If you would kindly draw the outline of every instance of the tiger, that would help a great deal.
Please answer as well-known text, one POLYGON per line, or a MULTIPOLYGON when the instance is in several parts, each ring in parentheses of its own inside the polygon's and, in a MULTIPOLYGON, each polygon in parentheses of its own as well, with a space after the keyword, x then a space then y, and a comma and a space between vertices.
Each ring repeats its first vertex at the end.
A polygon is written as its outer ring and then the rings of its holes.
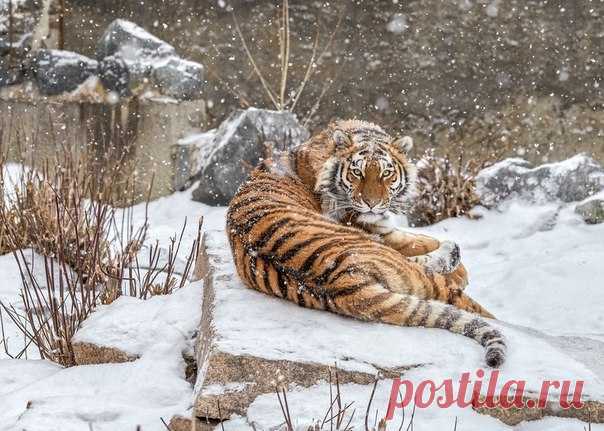
POLYGON ((428 236, 407 232, 396 226, 395 217, 405 212, 414 195, 415 168, 407 158, 414 142, 410 136, 393 137, 378 125, 360 120, 340 120, 331 123, 322 131, 288 152, 262 160, 232 198, 226 216, 227 233, 237 274, 247 287, 312 309, 323 310, 362 320, 402 326, 440 328, 471 338, 484 346, 486 365, 495 368, 504 364, 507 348, 503 335, 485 319, 494 316, 466 294, 467 272, 460 260, 459 246, 450 241, 439 241, 428 236))

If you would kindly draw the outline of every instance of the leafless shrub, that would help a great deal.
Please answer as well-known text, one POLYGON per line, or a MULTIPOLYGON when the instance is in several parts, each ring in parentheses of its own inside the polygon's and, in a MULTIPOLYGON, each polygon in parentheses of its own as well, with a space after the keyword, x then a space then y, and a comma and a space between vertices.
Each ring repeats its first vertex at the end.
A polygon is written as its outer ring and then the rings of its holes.
MULTIPOLYGON (((311 56, 307 64, 297 70, 304 71, 299 82, 295 85, 291 83, 291 76, 290 69, 294 69, 292 62, 292 53, 290 23, 290 9, 288 0, 283 0, 279 11, 277 37, 278 43, 278 51, 276 55, 279 66, 279 77, 277 81, 277 89, 273 88, 268 77, 261 69, 256 58, 247 43, 236 16, 233 12, 234 28, 246 57, 252 68, 253 73, 258 79, 273 108, 280 111, 295 111, 299 101, 308 83, 316 73, 320 65, 331 46, 339 29, 343 14, 341 13, 336 24, 333 29, 324 40, 323 46, 320 50, 321 35, 317 18, 317 28, 312 46, 311 56), (288 90, 291 86, 296 87, 292 90, 288 90)), ((316 99, 312 107, 305 117, 304 124, 308 123, 309 119, 314 115, 320 104, 323 97, 333 82, 335 77, 326 80, 322 90, 316 99)), ((230 85, 214 74, 217 79, 232 93, 236 95, 244 104, 249 105, 249 102, 245 95, 238 92, 230 85)), ((221 54, 215 46, 216 53, 221 54)))
POLYGON ((147 247, 146 260, 138 252, 133 258, 117 260, 111 266, 115 274, 113 278, 121 281, 121 288, 108 289, 101 299, 102 303, 111 303, 118 295, 126 295, 143 299, 157 295, 166 295, 184 286, 189 278, 197 253, 197 247, 200 241, 203 218, 199 222, 197 237, 187 255, 186 260, 180 261, 178 257, 187 223, 186 218, 179 236, 170 238, 170 243, 167 249, 162 248, 158 242, 147 247), (179 263, 182 263, 182 268, 179 268, 179 263))
MULTIPOLYGON (((331 431, 351 431, 355 428, 352 424, 356 410, 351 408, 354 402, 344 403, 342 395, 337 367, 332 371, 331 367, 328 372, 329 382, 330 401, 322 420, 318 420, 313 424, 307 428, 307 431, 320 431, 329 429, 331 431)), ((379 379, 376 377, 366 409, 365 416, 365 431, 387 431, 387 422, 384 417, 378 420, 379 414, 377 409, 373 418, 373 425, 370 424, 372 413, 372 404, 379 379)), ((277 386, 275 390, 284 421, 280 426, 287 431, 294 431, 294 426, 287 396, 286 388, 277 386)), ((407 430, 412 429, 414 417, 414 412, 407 427, 407 430)), ((402 420, 397 430, 402 430, 405 421, 404 410, 402 420)))
MULTIPOLYGON (((342 394, 339 382, 337 367, 334 374, 329 369, 330 399, 330 403, 322 420, 316 422, 307 428, 307 431, 320 431, 329 429, 331 431, 351 431, 355 429, 352 423, 355 414, 355 410, 350 411, 353 402, 343 405, 342 398, 342 394)), ((387 431, 389 424, 385 417, 381 416, 378 410, 372 411, 372 406, 374 397, 380 378, 376 376, 365 412, 364 423, 365 431, 387 431)), ((294 427, 287 397, 287 393, 284 387, 277 387, 275 391, 277 395, 284 422, 279 426, 287 431, 294 431, 294 427)), ((407 421, 404 408, 402 409, 402 413, 400 421, 392 422, 393 429, 399 431, 412 431, 414 428, 416 410, 414 405, 411 415, 407 421)), ((457 430, 458 421, 455 416, 453 427, 453 431, 457 430)), ((255 429, 254 423, 251 427, 255 429)), ((402 394, 399 394, 402 400, 402 394)))
POLYGON ((417 194, 408 215, 410 223, 416 226, 430 225, 449 217, 458 217, 464 215, 470 215, 470 210, 480 202, 475 190, 475 177, 484 164, 474 159, 465 161, 462 153, 454 158, 448 155, 442 157, 436 156, 433 152, 429 152, 417 162, 417 194))
POLYGON ((78 328, 99 303, 109 304, 121 295, 131 295, 144 299, 156 294, 167 294, 186 283, 192 267, 199 236, 193 246, 183 267, 177 271, 176 264, 185 227, 179 237, 171 240, 165 259, 160 259, 162 250, 159 243, 149 247, 149 260, 144 264, 139 257, 146 235, 148 224, 146 212, 138 227, 133 220, 132 207, 136 195, 129 189, 114 190, 109 171, 96 176, 90 174, 89 167, 66 154, 62 168, 51 171, 47 168, 27 171, 16 181, 14 193, 10 197, 0 200, 0 224, 2 228, 0 240, 4 251, 11 250, 18 264, 22 283, 21 295, 22 307, 0 302, 0 324, 2 328, 2 340, 6 353, 10 356, 4 331, 4 317, 10 319, 26 340, 25 347, 13 357, 21 357, 32 344, 37 347, 41 357, 68 366, 76 364, 71 340, 78 328), (32 251, 30 260, 25 248, 31 248, 43 257, 43 276, 35 266, 32 251), (118 208, 112 204, 129 196, 130 206, 118 208), (159 275, 165 276, 159 283, 159 275))
POLYGON ((126 248, 122 250, 112 250, 110 228, 114 225, 117 211, 110 204, 111 182, 86 173, 85 166, 65 152, 64 165, 51 173, 46 165, 40 170, 27 170, 17 179, 12 196, 5 197, 0 208, 0 222, 4 228, 2 241, 11 249, 18 265, 22 282, 22 310, 11 304, 1 303, 2 309, 27 340, 26 347, 17 356, 21 356, 32 342, 38 349, 41 356, 64 365, 73 365, 74 361, 71 339, 76 330, 97 304, 100 296, 111 283, 111 279, 106 275, 111 271, 110 264, 116 260, 128 259, 131 252, 142 244, 146 230, 146 221, 137 230, 131 229, 126 248), (34 259, 28 260, 24 250, 28 246, 43 256, 44 277, 37 276, 34 259))

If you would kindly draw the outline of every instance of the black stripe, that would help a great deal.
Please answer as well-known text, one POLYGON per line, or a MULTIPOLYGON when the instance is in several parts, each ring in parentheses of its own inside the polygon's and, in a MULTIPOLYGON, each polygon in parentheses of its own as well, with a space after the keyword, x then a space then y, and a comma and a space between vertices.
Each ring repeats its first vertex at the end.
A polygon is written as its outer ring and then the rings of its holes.
POLYGON ((320 246, 316 249, 308 256, 298 270, 303 273, 307 273, 312 267, 318 258, 322 257, 322 254, 330 248, 334 246, 342 240, 338 239, 332 240, 325 243, 320 246))
POLYGON ((280 258, 281 262, 285 263, 293 258, 301 251, 305 249, 313 243, 321 239, 317 237, 312 237, 297 243, 283 253, 281 254, 280 258))
POLYGON ((461 311, 451 306, 447 306, 437 319, 435 323, 435 327, 445 329, 451 329, 455 322, 457 322, 462 315, 461 311))
POLYGON ((282 207, 274 203, 270 203, 268 204, 264 204, 245 209, 245 212, 240 213, 235 217, 239 220, 246 220, 253 214, 257 212, 263 211, 262 214, 265 215, 269 214, 271 211, 269 210, 282 210, 282 207))
POLYGON ((412 324, 413 321, 415 317, 419 311, 422 307, 422 306, 425 301, 421 300, 419 300, 417 304, 414 308, 410 314, 407 319, 408 324, 412 324))
POLYGON ((280 268, 276 269, 280 293, 282 298, 287 299, 288 297, 288 288, 286 282, 285 276, 280 268))
POLYGON ((471 338, 475 338, 476 336, 476 331, 486 326, 488 326, 488 323, 483 320, 478 318, 474 318, 465 325, 463 329, 463 335, 464 335, 471 338))
POLYGON ((273 223, 267 228, 259 234, 259 239, 250 246, 252 250, 256 251, 266 245, 280 228, 288 224, 292 220, 289 218, 282 218, 273 223))
POLYGON ((492 329, 484 333, 479 341, 481 345, 485 346, 487 345, 489 340, 492 339, 497 338, 501 338, 501 335, 498 330, 492 329))
POLYGON ((374 263, 369 261, 363 262, 354 262, 346 266, 345 268, 338 270, 338 272, 329 277, 327 281, 331 284, 336 282, 339 278, 346 274, 349 274, 355 271, 357 271, 365 277, 369 277, 374 283, 382 284, 381 285, 386 288, 388 287, 388 283, 374 263))
POLYGON ((324 284, 335 269, 339 267, 344 260, 350 256, 350 252, 343 252, 335 259, 333 263, 327 266, 322 273, 313 280, 315 284, 320 286, 324 284))
POLYGON ((340 298, 344 296, 349 296, 354 294, 365 287, 366 287, 371 283, 365 282, 366 283, 357 284, 343 288, 335 290, 329 290, 326 294, 327 297, 333 300, 340 298))
POLYGON ((248 249, 247 257, 249 262, 248 267, 248 275, 251 283, 256 286, 257 289, 259 287, 256 278, 256 269, 257 259, 254 253, 249 252, 250 250, 248 249))
POLYGON ((296 231, 291 231, 284 234, 277 239, 274 243, 270 251, 270 253, 276 253, 281 246, 288 240, 295 236, 295 235, 299 233, 299 231, 295 230, 296 231))
POLYGON ((425 304, 426 308, 427 308, 422 316, 421 320, 418 322, 418 326, 426 327, 427 320, 428 320, 432 313, 433 308, 430 302, 426 301, 425 300, 425 304))
POLYGON ((304 307, 306 306, 306 302, 304 298, 304 293, 306 289, 303 287, 304 288, 299 288, 299 290, 295 293, 297 293, 298 305, 302 307, 304 307))
POLYGON ((273 292, 273 290, 270 284, 269 272, 270 268, 270 264, 264 259, 262 259, 263 267, 263 281, 265 288, 268 292, 273 292))

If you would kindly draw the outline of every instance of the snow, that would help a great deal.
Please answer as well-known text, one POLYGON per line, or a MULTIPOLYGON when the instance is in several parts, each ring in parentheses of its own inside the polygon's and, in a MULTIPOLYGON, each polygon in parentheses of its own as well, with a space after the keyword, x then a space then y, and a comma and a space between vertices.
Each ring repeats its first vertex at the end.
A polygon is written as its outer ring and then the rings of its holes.
POLYGON ((387 30, 392 33, 400 34, 406 31, 409 27, 407 17, 402 14, 398 13, 393 15, 387 25, 387 30))
MULTIPOLYGON (((577 420, 556 418, 546 418, 541 420, 522 423, 514 427, 505 425, 491 417, 475 413, 472 409, 453 406, 447 409, 435 407, 416 410, 412 428, 417 431, 453 430, 456 417, 458 430, 469 431, 583 431, 585 424, 577 420)), ((309 425, 323 420, 330 403, 329 384, 320 384, 307 389, 297 388, 288 392, 288 403, 295 430, 307 430, 309 425)), ((248 410, 247 420, 243 418, 235 418, 224 424, 226 430, 249 430, 252 422, 256 429, 267 429, 284 421, 275 393, 257 397, 248 410)), ((352 384, 341 385, 342 406, 353 402, 343 423, 347 423, 353 410, 355 411, 351 425, 356 430, 365 430, 365 413, 372 387, 352 384)), ((368 424, 373 425, 376 409, 380 417, 385 416, 391 389, 389 382, 380 382, 375 393, 368 424)), ((398 429, 401 422, 401 410, 397 410, 392 421, 388 423, 388 429, 398 429)), ((411 408, 407 407, 405 413, 404 430, 410 424, 411 408)), ((604 425, 592 424, 591 431, 604 431, 604 425)), ((329 429, 329 423, 323 429, 329 429)))
POLYGON ((116 19, 113 24, 124 29, 128 33, 141 40, 147 40, 152 42, 158 45, 165 45, 169 48, 173 50, 174 48, 170 45, 145 30, 145 29, 130 21, 122 19, 116 19))
MULTIPOLYGON (((459 242, 470 277, 468 293, 502 320, 499 325, 510 341, 508 362, 503 366, 501 379, 526 377, 533 389, 544 378, 586 379, 586 392, 601 399, 604 394, 604 364, 598 358, 604 357, 604 291, 600 282, 604 277, 604 225, 586 225, 573 211, 573 204, 532 205, 513 199, 495 210, 475 209, 482 219, 450 219, 418 231, 459 242)), ((130 363, 81 366, 65 369, 45 361, 0 359, 0 429, 47 430, 50 422, 62 430, 80 430, 92 425, 94 430, 134 429, 139 423, 143 430, 164 430, 160 417, 168 420, 173 414, 186 414, 192 403, 193 386, 184 380, 183 351, 191 350, 191 339, 199 321, 201 285, 194 282, 168 296, 154 297, 146 301, 122 297, 109 306, 99 307, 76 336, 79 341, 97 342, 118 347, 140 358, 130 363)), ((427 365, 408 371, 404 377, 412 380, 456 378, 460 372, 476 370, 482 363, 482 348, 470 340, 437 329, 403 328, 358 322, 318 311, 306 310, 247 289, 234 280, 221 286, 221 301, 232 301, 232 315, 217 316, 221 331, 232 331, 232 337, 222 339, 223 347, 281 359, 300 359, 299 339, 313 342, 312 361, 332 361, 340 345, 355 353, 352 357, 336 357, 340 368, 376 372, 375 364, 386 366, 415 363, 427 365), (292 335, 286 339, 276 339, 275 321, 292 335), (235 333, 238 318, 250 323, 244 336, 235 333)), ((197 218, 204 216, 204 230, 224 229, 226 208, 214 208, 190 200, 193 188, 150 202, 148 245, 157 241, 167 246, 169 238, 178 234, 186 217, 188 221, 180 253, 187 253, 197 235, 197 218)), ((414 430, 452 429, 455 416, 460 430, 583 430, 583 424, 576 420, 549 418, 512 427, 468 409, 447 409, 429 408, 416 411, 414 430)), ((301 426, 323 416, 329 403, 328 384, 320 384, 307 389, 293 388, 287 396, 293 415, 301 426)), ((248 421, 257 423, 257 430, 283 422, 275 394, 259 396, 250 406, 247 419, 233 418, 224 427, 229 430, 249 429, 248 421)), ((20 279, 13 255, 0 256, 0 299, 19 306, 20 279)), ((356 401, 355 429, 364 429, 364 412, 370 389, 366 386, 342 385, 344 401, 356 401)), ((388 382, 382 382, 375 396, 374 407, 384 414, 390 389, 388 382)), ((133 208, 134 223, 142 223, 145 214, 143 204, 133 208)), ((10 165, 6 171, 15 179, 20 167, 10 165)), ((592 430, 604 430, 603 425, 592 425, 592 430)), ((12 342, 19 341, 13 328, 12 342)))
POLYGON ((84 323, 74 338, 74 341, 114 347, 133 356, 140 356, 151 355, 158 351, 173 349, 172 340, 184 339, 190 341, 200 319, 201 307, 189 307, 185 304, 200 304, 201 284, 197 282, 188 287, 177 290, 169 296, 154 296, 146 300, 125 296, 121 296, 111 304, 100 306, 84 323), (162 347, 162 341, 171 344, 162 347))
POLYGON ((489 17, 494 18, 498 17, 499 9, 499 4, 501 0, 492 0, 488 5, 486 8, 486 13, 489 17))
POLYGON ((500 200, 510 196, 541 204, 545 204, 557 200, 568 202, 581 199, 586 196, 588 191, 594 191, 604 189, 604 171, 599 163, 583 152, 563 161, 544 164, 534 167, 527 161, 521 158, 509 158, 494 164, 480 172, 476 177, 476 190, 482 202, 490 206, 495 205, 500 200))
POLYGON ((604 334, 604 315, 602 311, 604 292, 601 285, 604 278, 604 225, 587 225, 573 211, 574 205, 559 207, 555 204, 533 206, 517 201, 512 201, 504 208, 495 211, 479 210, 482 220, 449 219, 420 231, 441 238, 447 238, 459 242, 462 253, 462 261, 467 265, 470 276, 469 294, 474 297, 501 320, 534 328, 554 335, 571 335, 604 334))
POLYGON ((194 283, 170 295, 157 296, 145 301, 122 297, 109 306, 100 307, 86 322, 77 340, 101 344, 111 343, 141 357, 134 362, 61 368, 44 361, 0 360, 0 382, 9 382, 12 391, 0 391, 0 430, 26 429, 30 431, 54 429, 67 430, 81 430, 93 426, 94 430, 134 429, 137 424, 145 430, 165 430, 161 417, 168 421, 176 413, 184 414, 191 405, 192 385, 184 379, 184 361, 181 353, 191 349, 192 338, 200 319, 200 308, 194 305, 200 303, 201 283, 194 283))

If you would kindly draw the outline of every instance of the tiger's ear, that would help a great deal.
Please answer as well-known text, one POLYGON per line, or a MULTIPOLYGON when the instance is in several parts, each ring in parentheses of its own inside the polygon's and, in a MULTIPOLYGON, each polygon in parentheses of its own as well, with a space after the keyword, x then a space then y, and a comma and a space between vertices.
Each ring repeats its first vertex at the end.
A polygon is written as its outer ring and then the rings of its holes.
POLYGON ((390 145, 396 148, 401 151, 405 154, 409 153, 413 146, 413 139, 409 136, 405 136, 397 138, 396 139, 392 141, 390 145))
POLYGON ((343 131, 339 129, 335 129, 332 134, 332 138, 335 144, 336 150, 343 150, 348 148, 352 146, 352 142, 348 134, 343 131))

